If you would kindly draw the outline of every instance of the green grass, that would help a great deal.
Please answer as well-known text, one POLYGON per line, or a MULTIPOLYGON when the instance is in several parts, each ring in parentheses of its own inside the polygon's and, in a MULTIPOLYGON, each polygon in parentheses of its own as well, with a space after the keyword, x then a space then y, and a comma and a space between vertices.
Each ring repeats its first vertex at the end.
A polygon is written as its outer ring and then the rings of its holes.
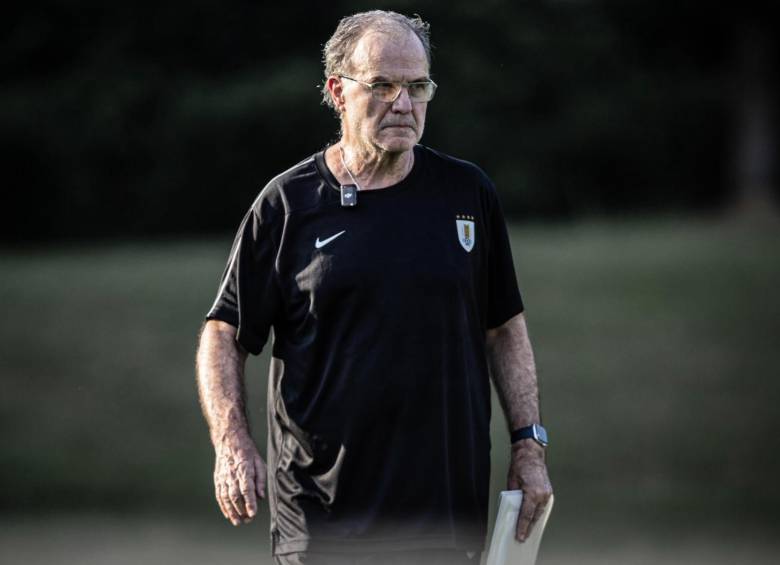
MULTIPOLYGON (((764 523, 778 516, 780 463, 778 456, 780 368, 780 250, 777 225, 752 226, 705 219, 661 219, 513 227, 511 233, 519 280, 539 370, 544 419, 552 440, 548 456, 557 498, 557 524, 580 526, 586 516, 651 523, 696 519, 764 523)), ((5 314, 0 322, 0 421, 3 431, 0 453, 0 504, 5 511, 33 511, 50 508, 171 510, 217 517, 211 494, 212 451, 198 406, 193 373, 196 334, 204 314, 212 302, 231 242, 229 238, 217 241, 146 242, 1 253, 0 303, 5 314)), ((265 446, 264 401, 267 355, 251 361, 248 375, 252 417, 261 448, 265 446)), ((506 429, 497 403, 493 419, 494 491, 501 489, 506 469, 506 429)))

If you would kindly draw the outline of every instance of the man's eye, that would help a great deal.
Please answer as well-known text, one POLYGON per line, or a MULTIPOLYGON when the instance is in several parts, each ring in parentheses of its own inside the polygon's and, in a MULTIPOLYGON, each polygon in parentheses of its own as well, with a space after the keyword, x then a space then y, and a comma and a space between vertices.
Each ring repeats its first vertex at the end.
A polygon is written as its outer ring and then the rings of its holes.
POLYGON ((372 84, 372 89, 379 94, 392 92, 394 89, 393 84, 389 82, 377 82, 372 84))
POLYGON ((409 83, 409 89, 410 95, 421 95, 426 91, 427 87, 427 83, 421 82, 415 83, 409 83))

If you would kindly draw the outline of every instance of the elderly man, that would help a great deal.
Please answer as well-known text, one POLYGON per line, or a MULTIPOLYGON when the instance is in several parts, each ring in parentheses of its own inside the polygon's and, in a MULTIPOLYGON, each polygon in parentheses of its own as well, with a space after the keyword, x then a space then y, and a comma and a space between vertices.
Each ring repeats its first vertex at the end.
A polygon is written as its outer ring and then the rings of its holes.
POLYGON ((437 89, 430 77, 430 49, 427 23, 391 12, 372 11, 344 18, 324 48, 325 76, 323 95, 341 119, 341 139, 272 179, 253 203, 239 228, 216 300, 202 331, 197 361, 200 397, 216 452, 215 487, 220 510, 235 525, 252 520, 268 485, 272 550, 277 563, 476 563, 485 543, 490 468, 490 375, 494 381, 513 436, 507 487, 526 493, 516 531, 522 542, 552 493, 543 456, 546 437, 540 421, 535 370, 504 221, 493 184, 480 168, 420 145, 428 105, 437 89), (272 328, 274 338, 268 386, 268 465, 261 458, 247 426, 242 376, 247 353, 259 354, 272 328))

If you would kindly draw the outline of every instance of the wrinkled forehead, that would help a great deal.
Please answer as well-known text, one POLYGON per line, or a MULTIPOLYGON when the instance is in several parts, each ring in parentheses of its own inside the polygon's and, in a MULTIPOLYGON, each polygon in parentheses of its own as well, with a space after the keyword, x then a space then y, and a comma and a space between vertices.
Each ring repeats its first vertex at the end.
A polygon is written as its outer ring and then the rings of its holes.
POLYGON ((382 76, 389 79, 398 80, 411 80, 428 76, 429 69, 425 51, 421 41, 412 31, 404 29, 389 29, 377 31, 372 30, 367 32, 358 40, 353 51, 350 65, 352 72, 364 80, 371 77, 382 76))

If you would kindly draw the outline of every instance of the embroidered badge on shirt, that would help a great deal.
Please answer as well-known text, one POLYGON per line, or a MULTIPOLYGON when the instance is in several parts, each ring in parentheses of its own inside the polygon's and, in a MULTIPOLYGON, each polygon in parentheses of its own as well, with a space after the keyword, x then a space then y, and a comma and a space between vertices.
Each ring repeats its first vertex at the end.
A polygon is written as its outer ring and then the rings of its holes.
POLYGON ((474 216, 468 215, 460 215, 456 215, 456 224, 459 242, 464 249, 469 252, 473 249, 475 241, 475 227, 474 216))

